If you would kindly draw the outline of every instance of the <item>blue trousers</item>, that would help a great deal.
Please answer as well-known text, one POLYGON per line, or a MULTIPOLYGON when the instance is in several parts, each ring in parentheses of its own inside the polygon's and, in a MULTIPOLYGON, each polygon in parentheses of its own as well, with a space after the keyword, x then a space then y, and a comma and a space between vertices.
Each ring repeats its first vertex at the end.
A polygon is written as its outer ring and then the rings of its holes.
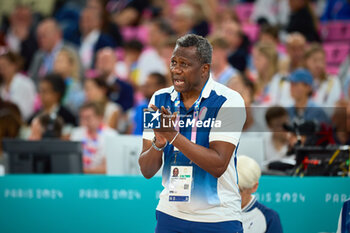
POLYGON ((237 221, 229 221, 213 223, 198 222, 194 222, 181 219, 171 216, 159 211, 156 211, 156 215, 157 223, 155 233, 243 233, 243 228, 241 222, 237 221))

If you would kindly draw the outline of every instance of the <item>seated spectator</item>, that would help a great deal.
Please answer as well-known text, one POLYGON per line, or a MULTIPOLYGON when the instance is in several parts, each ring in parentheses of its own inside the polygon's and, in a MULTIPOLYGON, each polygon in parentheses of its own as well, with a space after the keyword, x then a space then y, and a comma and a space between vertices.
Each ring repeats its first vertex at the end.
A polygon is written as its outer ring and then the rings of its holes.
POLYGON ((116 47, 115 41, 108 35, 102 33, 101 28, 102 30, 101 12, 96 9, 90 8, 86 8, 81 12, 80 25, 80 32, 77 32, 78 38, 74 40, 79 47, 80 47, 79 52, 80 57, 84 69, 89 69, 95 66, 95 58, 97 51, 105 47, 116 47))
POLYGON ((228 43, 229 45, 229 50, 228 60, 231 65, 235 68, 241 72, 245 72, 245 70, 247 66, 247 61, 249 53, 249 41, 247 37, 243 32, 241 26, 238 21, 231 20, 223 23, 221 31, 222 35, 228 43))
POLYGON ((305 53, 306 47, 306 41, 305 37, 301 34, 297 32, 288 35, 286 39, 286 46, 288 58, 283 62, 286 64, 282 64, 280 65, 285 67, 281 67, 281 72, 285 74, 288 74, 294 71, 295 69, 303 67, 303 57, 305 53))
POLYGON ((49 18, 41 21, 37 28, 37 37, 39 49, 35 54, 30 66, 28 75, 30 76, 37 86, 39 84, 41 77, 43 77, 47 74, 53 71, 54 62, 58 52, 63 48, 65 48, 73 52, 73 53, 77 53, 76 49, 73 45, 68 42, 64 41, 62 37, 62 32, 59 26, 55 20, 49 18))
POLYGON ((251 195, 257 191, 259 185, 259 181, 261 174, 261 170, 259 166, 256 161, 249 157, 244 155, 240 155, 237 159, 237 163, 238 183, 241 196, 242 216, 242 222, 243 228, 245 233, 262 233, 266 232, 275 233, 283 233, 282 227, 278 213, 262 204, 257 201, 255 196, 251 195))
POLYGON ((122 114, 122 110, 120 106, 113 102, 109 100, 107 96, 108 94, 108 89, 109 89, 105 81, 102 77, 98 77, 96 78, 91 78, 86 80, 85 85, 85 91, 86 101, 91 102, 97 103, 101 105, 104 111, 103 118, 104 124, 114 129, 118 129, 119 120, 120 120, 122 114))
POLYGON ((81 83, 80 70, 80 63, 76 53, 74 53, 70 50, 64 48, 59 51, 56 57, 53 70, 56 73, 62 76, 65 82, 66 86, 66 91, 62 101, 63 106, 67 107, 71 112, 76 113, 78 112, 79 107, 83 104, 84 100, 84 93, 82 89, 81 83))
MULTIPOLYGON (((21 114, 19 108, 14 104, 10 102, 4 101, 0 98, 0 142, 2 142, 2 139, 7 138, 15 138, 19 136, 21 125, 22 127, 22 123, 21 114)), ((0 143, 0 165, 2 164, 3 158, 2 143, 0 143)))
POLYGON ((104 33, 112 37, 112 38, 116 43, 116 45, 122 45, 123 41, 122 35, 121 35, 119 27, 113 22, 112 21, 110 13, 107 11, 108 3, 110 1, 102 0, 87 0, 86 4, 87 8, 91 8, 95 9, 99 11, 101 16, 102 16, 102 24, 101 29, 102 33, 104 33))
POLYGON ((128 71, 127 73, 128 81, 133 85, 134 89, 136 89, 141 85, 140 74, 139 59, 141 55, 143 48, 143 44, 138 40, 135 39, 125 42, 123 47, 125 52, 124 61, 128 71))
POLYGON ((44 113, 37 116, 32 120, 31 127, 31 131, 30 135, 28 139, 31 140, 40 140, 48 138, 55 138, 60 139, 62 135, 63 124, 63 120, 58 116, 53 116, 44 113))
POLYGON ((329 142, 330 144, 345 145, 350 145, 350 104, 349 100, 339 100, 336 104, 334 108, 333 117, 332 115, 333 131, 333 141, 329 142))
POLYGON ((83 167, 84 173, 93 173, 106 174, 106 137, 117 135, 115 131, 107 126, 103 122, 103 118, 104 112, 102 106, 96 103, 88 102, 83 105, 80 109, 80 127, 74 130, 71 135, 70 139, 74 141, 81 141, 83 144, 83 167))
POLYGON ((287 33, 298 32, 305 36, 306 40, 310 42, 314 41, 319 42, 320 38, 317 31, 318 26, 316 21, 318 20, 313 11, 310 0, 289 0, 289 4, 291 12, 288 24, 286 28, 287 33))
POLYGON ((154 93, 155 92, 160 89, 165 88, 167 85, 167 81, 165 76, 161 74, 157 73, 151 73, 147 78, 145 83, 141 86, 141 91, 145 98, 142 102, 135 107, 132 114, 131 113, 132 119, 132 127, 133 125, 132 133, 136 135, 142 135, 143 129, 143 110, 147 108, 150 100, 154 93))
POLYGON ((134 104, 134 92, 132 86, 128 83, 119 79, 116 75, 115 70, 116 65, 117 61, 114 51, 110 48, 105 48, 97 53, 96 64, 96 69, 105 79, 110 89, 110 92, 108 96, 109 99, 122 107, 123 111, 125 112, 131 108, 134 104))
POLYGON ((325 21, 342 20, 349 20, 350 18, 350 5, 349 1, 345 0, 328 0, 323 14, 321 18, 321 21, 325 21))
POLYGON ((309 70, 314 78, 313 93, 312 100, 320 106, 325 107, 334 107, 336 102, 340 99, 342 94, 341 85, 339 79, 335 76, 328 75, 326 72, 326 55, 324 50, 320 44, 312 44, 306 51, 304 55, 305 68, 309 70))
POLYGON ((184 3, 176 7, 171 19, 172 27, 176 33, 176 36, 179 37, 183 36, 192 32, 192 28, 194 27, 195 23, 193 19, 194 18, 196 13, 193 7, 192 7, 188 4, 184 3))
POLYGON ((213 37, 210 41, 213 47, 211 70, 214 80, 224 85, 227 85, 229 80, 239 72, 239 71, 234 68, 228 63, 227 56, 227 52, 229 48, 229 46, 225 39, 221 37, 213 37))
POLYGON ((70 134, 70 128, 77 125, 76 120, 73 114, 61 104, 64 96, 66 87, 65 83, 63 79, 60 75, 56 74, 49 74, 42 79, 39 84, 39 95, 42 106, 30 119, 28 123, 31 124, 32 120, 37 116, 44 113, 48 114, 52 117, 62 117, 64 126, 63 135, 70 134))
MULTIPOLYGON (((255 91, 255 86, 253 82, 247 78, 239 74, 235 74, 237 75, 230 79, 227 86, 233 90, 237 91, 242 97, 244 101, 245 105, 246 115, 246 121, 243 127, 243 132, 249 132, 251 136, 252 134, 250 133, 254 133, 257 135, 261 135, 259 134, 265 130, 259 121, 260 118, 255 116, 255 114, 259 113, 261 108, 252 107, 253 101, 254 101, 255 91)), ((243 133, 242 136, 244 136, 243 133)))
POLYGON ((17 5, 9 17, 9 26, 5 32, 5 37, 6 43, 10 50, 20 55, 24 60, 23 68, 26 72, 28 70, 30 63, 38 47, 35 36, 32 11, 29 6, 21 5, 17 5))
POLYGON ((289 117, 291 121, 303 122, 304 121, 316 121, 328 124, 330 121, 323 109, 318 105, 312 101, 310 97, 312 96, 313 76, 309 71, 305 69, 298 69, 290 75, 291 89, 291 95, 295 102, 294 106, 288 108, 289 117))
POLYGON ((168 40, 170 36, 174 34, 174 33, 169 23, 164 19, 156 19, 151 21, 148 25, 148 45, 141 54, 138 60, 139 75, 138 80, 139 85, 143 85, 147 77, 152 73, 159 73, 165 76, 168 72, 168 66, 166 66, 166 62, 162 59, 161 54, 162 47, 164 43, 168 40))
POLYGON ((289 7, 288 0, 257 0, 254 4, 254 9, 252 14, 251 17, 252 20, 259 24, 267 24, 280 26, 284 26, 286 25, 288 21, 288 17, 290 13, 290 9, 289 7))
POLYGON ((264 138, 265 150, 265 154, 264 163, 267 164, 270 162, 282 160, 281 159, 287 155, 289 141, 288 138, 289 133, 284 129, 283 125, 288 123, 288 113, 285 108, 278 106, 275 106, 268 108, 265 117, 266 122, 270 132, 267 137, 264 138))
POLYGON ((35 88, 34 84, 31 79, 24 75, 19 72, 21 68, 21 57, 14 53, 4 49, 0 54, 0 97, 4 100, 12 102, 18 106, 21 112, 23 119, 26 120, 33 114, 34 110, 34 105, 36 94, 35 88))

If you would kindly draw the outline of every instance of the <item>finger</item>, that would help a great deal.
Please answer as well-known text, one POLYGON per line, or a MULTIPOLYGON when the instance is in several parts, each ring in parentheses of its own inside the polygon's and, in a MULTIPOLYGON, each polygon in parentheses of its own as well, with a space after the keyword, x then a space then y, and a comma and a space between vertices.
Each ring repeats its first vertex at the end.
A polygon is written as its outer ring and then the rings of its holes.
POLYGON ((152 109, 155 111, 159 110, 158 109, 155 105, 151 104, 150 107, 152 109))

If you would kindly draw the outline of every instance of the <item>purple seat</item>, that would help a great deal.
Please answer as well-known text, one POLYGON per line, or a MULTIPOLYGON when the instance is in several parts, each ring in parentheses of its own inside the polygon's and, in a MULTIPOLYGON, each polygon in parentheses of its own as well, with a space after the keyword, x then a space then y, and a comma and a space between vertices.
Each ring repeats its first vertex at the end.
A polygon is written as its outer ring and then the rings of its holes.
POLYGON ((327 23, 321 24, 321 36, 324 42, 325 41, 331 42, 334 41, 350 41, 350 23, 345 21, 335 21, 327 23))
POLYGON ((248 22, 253 12, 254 4, 252 3, 240 3, 242 4, 237 4, 234 9, 238 17, 241 22, 248 22))
POLYGON ((339 65, 344 61, 348 54, 350 50, 350 44, 346 43, 342 43, 338 42, 339 43, 332 42, 334 43, 324 43, 323 46, 324 49, 326 54, 326 60, 328 65, 339 65))

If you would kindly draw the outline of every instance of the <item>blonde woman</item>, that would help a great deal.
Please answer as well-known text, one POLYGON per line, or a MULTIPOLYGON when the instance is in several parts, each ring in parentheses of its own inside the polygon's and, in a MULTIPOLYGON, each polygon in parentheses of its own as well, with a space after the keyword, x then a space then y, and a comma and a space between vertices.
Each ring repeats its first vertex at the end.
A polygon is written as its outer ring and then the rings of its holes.
POLYGON ((326 55, 324 50, 322 46, 317 43, 312 43, 306 51, 304 55, 304 64, 305 68, 309 70, 314 78, 313 93, 312 98, 315 103, 322 107, 334 107, 336 103, 341 97, 342 91, 340 82, 337 76, 331 76, 326 73, 326 55))
POLYGON ((290 95, 290 85, 286 77, 278 72, 278 53, 277 48, 273 44, 267 43, 259 43, 254 46, 253 51, 253 62, 257 72, 256 77, 256 86, 255 105, 260 106, 264 106, 281 105, 285 107, 293 105, 293 101, 290 95))
POLYGON ((78 113, 79 107, 83 104, 84 100, 84 93, 82 89, 80 77, 80 62, 78 57, 75 53, 68 49, 64 48, 59 51, 56 57, 53 70, 56 73, 60 74, 64 79, 66 86, 66 91, 62 101, 63 101, 63 105, 70 109, 74 113, 78 113))

